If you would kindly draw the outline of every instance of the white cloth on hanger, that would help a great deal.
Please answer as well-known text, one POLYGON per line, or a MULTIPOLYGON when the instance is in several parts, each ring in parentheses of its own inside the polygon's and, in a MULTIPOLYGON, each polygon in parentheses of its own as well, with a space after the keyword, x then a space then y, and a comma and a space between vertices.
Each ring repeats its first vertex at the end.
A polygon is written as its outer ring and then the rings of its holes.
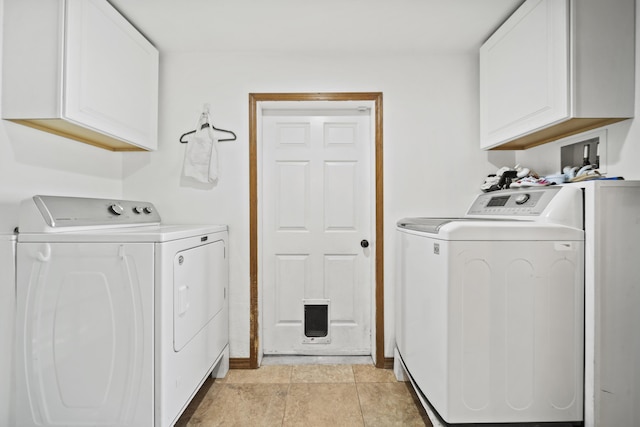
POLYGON ((211 183, 217 181, 218 177, 218 159, 216 146, 218 142, 210 125, 211 121, 208 114, 203 114, 197 123, 195 133, 191 135, 188 141, 185 157, 184 168, 184 175, 204 183, 211 183), (203 123, 210 124, 202 129, 203 123), (203 117, 207 121, 202 121, 203 117))

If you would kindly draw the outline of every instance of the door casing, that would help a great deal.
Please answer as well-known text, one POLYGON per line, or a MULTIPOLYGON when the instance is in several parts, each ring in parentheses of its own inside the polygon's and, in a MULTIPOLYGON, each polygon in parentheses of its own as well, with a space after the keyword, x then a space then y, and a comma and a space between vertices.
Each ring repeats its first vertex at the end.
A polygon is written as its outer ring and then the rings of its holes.
POLYGON ((393 358, 384 359, 384 260, 383 217, 383 116, 381 92, 350 92, 346 93, 249 93, 249 116, 250 206, 250 347, 249 368, 259 368, 259 312, 258 253, 259 249, 258 208, 258 125, 259 111, 258 102, 323 101, 370 101, 374 104, 375 154, 375 235, 374 239, 375 259, 375 296, 375 363, 377 368, 390 368, 393 364, 393 358))

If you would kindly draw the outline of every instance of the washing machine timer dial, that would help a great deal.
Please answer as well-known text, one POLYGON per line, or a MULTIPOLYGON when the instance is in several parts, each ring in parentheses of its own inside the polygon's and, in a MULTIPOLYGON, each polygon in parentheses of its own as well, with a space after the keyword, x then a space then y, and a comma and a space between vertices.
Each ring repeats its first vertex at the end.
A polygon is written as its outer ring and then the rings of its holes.
POLYGON ((522 205, 527 202, 530 198, 530 195, 527 193, 522 193, 524 194, 520 194, 516 197, 515 201, 517 205, 522 205))

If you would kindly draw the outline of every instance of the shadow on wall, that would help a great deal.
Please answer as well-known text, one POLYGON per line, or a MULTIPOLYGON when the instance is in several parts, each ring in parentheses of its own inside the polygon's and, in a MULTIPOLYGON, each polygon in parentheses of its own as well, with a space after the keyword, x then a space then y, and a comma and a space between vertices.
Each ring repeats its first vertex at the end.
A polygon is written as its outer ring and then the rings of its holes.
POLYGON ((127 178, 134 175, 138 172, 146 167, 151 165, 151 152, 144 152, 136 152, 126 153, 123 157, 123 178, 127 178))
POLYGON ((0 201, 0 234, 8 234, 12 233, 18 224, 18 213, 19 201, 12 202, 8 201, 0 201))
POLYGON ((14 155, 14 159, 17 164, 46 169, 51 169, 96 177, 112 179, 121 179, 122 163, 122 154, 99 148, 73 140, 40 131, 6 121, 2 122, 7 137, 7 141, 14 155))
MULTIPOLYGON (((607 154, 606 152, 608 166, 617 165, 621 164, 624 160, 621 153, 627 144, 631 145, 639 143, 630 138, 631 128, 635 120, 631 119, 612 125, 607 128, 607 154)), ((629 178, 632 173, 623 166, 623 171, 614 172, 622 175, 626 174, 629 178)), ((638 175, 635 169, 636 165, 637 159, 633 162, 635 166, 632 166, 633 172, 636 176, 638 175)))
MULTIPOLYGON (((506 151, 495 150, 497 151, 487 151, 487 158, 490 163, 494 165, 497 170, 504 166, 508 166, 511 167, 515 166, 516 158, 514 151, 504 150, 506 151)), ((495 173, 495 171, 491 171, 490 173, 495 173)))

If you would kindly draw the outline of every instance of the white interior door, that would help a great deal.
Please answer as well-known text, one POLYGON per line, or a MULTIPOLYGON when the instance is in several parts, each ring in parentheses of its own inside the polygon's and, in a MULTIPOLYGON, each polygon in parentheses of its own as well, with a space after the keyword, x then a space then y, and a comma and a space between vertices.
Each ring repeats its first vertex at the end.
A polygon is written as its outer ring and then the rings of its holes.
POLYGON ((291 111, 263 110, 261 154, 261 244, 263 351, 267 354, 344 355, 371 354, 371 313, 373 281, 372 267, 373 255, 372 246, 363 249, 360 241, 373 239, 372 222, 374 202, 371 169, 372 136, 369 111, 353 110, 291 111))

